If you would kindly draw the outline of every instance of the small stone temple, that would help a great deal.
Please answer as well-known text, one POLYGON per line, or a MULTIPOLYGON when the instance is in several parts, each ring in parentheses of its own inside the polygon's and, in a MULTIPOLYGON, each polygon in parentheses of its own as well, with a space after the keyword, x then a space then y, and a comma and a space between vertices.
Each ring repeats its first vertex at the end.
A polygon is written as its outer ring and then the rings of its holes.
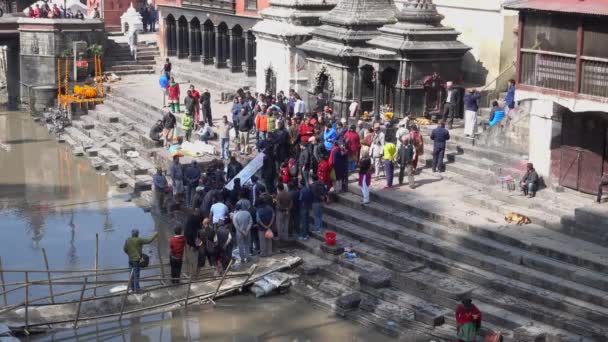
POLYGON ((256 67, 256 89, 260 91, 275 93, 279 90, 295 89, 299 93, 305 93, 308 86, 308 79, 306 53, 296 47, 312 38, 311 31, 320 24, 320 17, 336 6, 336 0, 270 0, 270 7, 260 13, 263 19, 254 26, 253 30, 256 37, 258 55, 256 67))
POLYGON ((421 115, 429 112, 428 80, 433 73, 437 73, 442 80, 461 80, 461 58, 470 48, 457 40, 459 32, 441 25, 442 17, 437 11, 431 0, 404 0, 401 9, 397 9, 392 0, 340 0, 335 7, 315 21, 313 14, 319 16, 318 11, 311 11, 311 7, 322 11, 318 0, 297 1, 289 0, 273 0, 270 7, 262 13, 264 20, 255 26, 259 55, 268 57, 268 64, 258 63, 258 90, 286 90, 293 87, 312 104, 320 94, 333 105, 333 109, 346 116, 350 102, 359 101, 361 110, 376 114, 389 105, 398 117, 408 114, 421 115), (279 23, 274 30, 269 29, 274 23, 279 23))

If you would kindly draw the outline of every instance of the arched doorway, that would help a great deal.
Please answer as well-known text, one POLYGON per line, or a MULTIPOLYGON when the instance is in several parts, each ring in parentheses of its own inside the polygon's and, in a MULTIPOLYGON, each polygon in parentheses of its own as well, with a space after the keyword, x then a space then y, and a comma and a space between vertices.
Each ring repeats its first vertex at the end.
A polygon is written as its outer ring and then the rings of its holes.
POLYGON ((202 44, 201 25, 199 20, 196 17, 191 20, 190 25, 190 33, 191 31, 190 40, 190 53, 189 57, 191 61, 198 60, 201 58, 202 52, 202 44))
POLYGON ((177 54, 176 26, 176 22, 174 17, 170 13, 165 19, 165 36, 166 54, 169 56, 176 56, 177 54))
POLYGON ((178 21, 178 55, 177 53, 178 58, 187 58, 189 54, 189 38, 188 23, 187 19, 183 16, 181 16, 178 21))
POLYGON ((203 25, 202 40, 202 57, 203 55, 202 62, 205 64, 213 64, 213 60, 215 55, 215 39, 214 26, 211 20, 206 20, 203 25))
POLYGON ((245 44, 245 60, 246 72, 247 76, 255 76, 256 62, 255 58, 256 52, 256 48, 255 37, 251 31, 247 31, 246 35, 245 44))
POLYGON ((315 78, 315 86, 314 91, 315 97, 315 107, 314 107, 316 111, 323 111, 324 106, 332 103, 333 93, 334 91, 333 80, 330 75, 325 68, 322 68, 315 78))
POLYGON ((365 111, 372 112, 374 108, 374 104, 375 84, 377 75, 375 69, 370 65, 365 65, 360 68, 359 73, 360 104, 361 112, 365 111))
POLYGON ((389 106, 394 109, 395 105, 395 90, 397 79, 397 71, 391 67, 387 67, 380 73, 379 86, 380 87, 378 95, 379 106, 389 106))
POLYGON ((265 71, 265 92, 271 94, 276 94, 276 82, 277 84, 276 78, 276 74, 272 68, 273 67, 268 67, 265 71))
POLYGON ((231 72, 242 72, 242 66, 244 51, 244 46, 243 31, 240 25, 235 25, 230 32, 230 62, 231 72))
POLYGON ((215 64, 216 68, 225 68, 227 65, 227 61, 229 54, 229 44, 228 27, 223 21, 216 27, 215 40, 215 64))

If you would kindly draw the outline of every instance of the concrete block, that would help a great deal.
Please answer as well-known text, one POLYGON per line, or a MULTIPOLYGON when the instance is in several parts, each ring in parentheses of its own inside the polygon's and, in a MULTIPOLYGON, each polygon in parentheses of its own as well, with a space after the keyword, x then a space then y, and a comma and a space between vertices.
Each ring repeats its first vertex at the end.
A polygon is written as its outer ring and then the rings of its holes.
POLYGON ((300 269, 303 275, 314 275, 319 273, 320 269, 321 268, 317 265, 304 263, 301 267, 300 269))
POLYGON ((369 286, 373 288, 382 288, 389 287, 391 283, 391 275, 387 273, 382 273, 374 272, 376 273, 367 272, 359 275, 358 279, 361 284, 369 286))
POLYGON ((339 308, 344 309, 354 309, 358 308, 361 301, 361 296, 359 293, 355 292, 340 297, 336 300, 336 304, 339 308))
POLYGON ((77 147, 73 148, 72 152, 74 156, 83 156, 85 151, 84 150, 82 147, 77 147))
POLYGON ((90 160, 91 166, 96 170, 101 170, 104 164, 104 162, 101 158, 97 157, 91 157, 90 160))
POLYGON ((331 246, 329 246, 323 243, 323 244, 320 245, 321 250, 326 253, 328 253, 334 255, 341 255, 343 252, 344 254, 344 247, 343 247, 338 244, 331 246))
POLYGON ((134 191, 138 192, 143 191, 150 191, 152 188, 152 184, 149 182, 140 180, 136 180, 135 182, 134 191))
POLYGON ((88 156, 91 157, 97 157, 98 155, 99 150, 94 148, 91 148, 86 151, 88 156))
POLYGON ((359 309, 369 312, 374 312, 379 302, 378 298, 373 297, 369 296, 363 299, 362 299, 359 305, 359 309))
POLYGON ((444 315, 438 315, 432 312, 427 311, 423 309, 416 309, 414 312, 414 320, 415 320, 434 327, 439 326, 445 323, 445 319, 444 315))

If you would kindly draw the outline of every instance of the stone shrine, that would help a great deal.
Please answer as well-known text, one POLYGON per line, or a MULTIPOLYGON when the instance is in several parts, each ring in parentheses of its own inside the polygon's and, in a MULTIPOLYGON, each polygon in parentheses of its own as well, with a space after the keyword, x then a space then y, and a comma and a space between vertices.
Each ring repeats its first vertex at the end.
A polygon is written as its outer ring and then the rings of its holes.
POLYGON ((460 33, 455 30, 441 25, 442 16, 438 13, 431 0, 404 0, 399 11, 390 0, 340 0, 337 5, 318 20, 319 12, 331 6, 323 1, 324 7, 318 1, 296 2, 279 0, 271 2, 271 6, 262 13, 264 20, 256 25, 255 32, 259 47, 257 87, 259 91, 276 91, 294 88, 312 105, 320 94, 342 115, 346 115, 350 102, 359 101, 361 111, 380 113, 383 107, 392 107, 397 117, 410 113, 418 115, 427 113, 424 81, 436 71, 443 80, 461 80, 461 59, 470 48, 456 39, 460 33))
POLYGON ((268 91, 275 93, 280 90, 294 89, 300 93, 304 93, 308 86, 306 53, 296 47, 307 41, 312 37, 311 33, 314 28, 320 25, 319 17, 335 6, 337 0, 270 0, 271 6, 261 12, 262 20, 253 27, 257 42, 258 55, 256 67, 256 87, 258 91, 268 91))

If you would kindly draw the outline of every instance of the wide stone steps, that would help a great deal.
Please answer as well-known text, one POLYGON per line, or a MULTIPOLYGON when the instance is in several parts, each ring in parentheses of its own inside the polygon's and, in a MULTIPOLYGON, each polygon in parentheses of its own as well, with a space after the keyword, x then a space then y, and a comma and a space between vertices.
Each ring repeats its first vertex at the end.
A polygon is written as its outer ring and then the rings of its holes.
MULTIPOLYGON (((417 246, 426 243, 421 240, 409 242, 398 240, 361 228, 359 224, 352 223, 352 218, 348 221, 338 219, 326 214, 324 220, 330 230, 338 232, 341 243, 353 245, 352 249, 365 259, 377 252, 394 254, 393 259, 417 260, 424 263, 435 271, 428 270, 418 275, 414 272, 402 274, 401 279, 391 279, 399 284, 419 293, 410 293, 439 305, 446 305, 443 301, 446 297, 455 300, 461 299, 461 294, 467 292, 474 298, 496 308, 495 311, 518 310, 511 315, 518 318, 514 321, 497 323, 496 324, 514 329, 518 326, 527 324, 528 320, 522 320, 523 317, 540 316, 541 322, 559 322, 558 327, 573 327, 578 334, 594 336, 606 336, 606 332, 601 329, 602 325, 586 320, 580 325, 574 314, 560 313, 568 318, 562 322, 557 316, 550 316, 554 311, 548 305, 564 310, 564 300, 569 301, 576 300, 493 273, 482 270, 475 266, 456 261, 448 256, 444 256, 440 253, 447 244, 444 244, 434 252, 429 252, 417 246), (484 295, 482 291, 474 291, 479 286, 495 289, 505 295, 513 296, 513 300, 521 305, 513 307, 508 300, 502 300, 484 295), (545 304, 537 305, 534 301, 545 304), (454 289, 454 284, 459 284, 454 289), (544 311, 543 315, 537 314, 544 311)), ((548 326, 547 331, 552 332, 559 329, 548 326)), ((587 307, 573 307, 579 312, 587 307)), ((478 254, 478 259, 483 259, 484 255, 478 254)), ((597 314, 592 313, 589 315, 599 318, 597 314)), ((501 313, 498 317, 508 317, 501 313)))
MULTIPOLYGON (((362 303, 357 311, 362 313, 367 312, 379 316, 386 322, 390 321, 395 322, 398 327, 405 329, 410 333, 415 332, 422 334, 429 334, 434 337, 450 341, 453 337, 455 326, 452 309, 447 309, 406 293, 394 287, 374 288, 359 283, 359 273, 331 262, 327 262, 323 257, 330 257, 320 252, 318 240, 303 241, 310 253, 298 249, 297 254, 303 258, 304 265, 311 264, 319 265, 319 276, 307 277, 306 283, 311 287, 315 287, 333 296, 357 292, 362 295, 362 303), (443 324, 446 320, 449 324, 443 324)), ((487 328, 506 331, 506 328, 498 328, 489 324, 487 328)), ((510 335, 507 331, 506 336, 510 335)))
POLYGON ((334 216, 342 219, 349 218, 347 214, 353 214, 357 211, 363 211, 376 217, 375 222, 383 223, 387 221, 400 226, 400 230, 388 232, 397 238, 403 228, 415 230, 421 233, 427 234, 445 241, 449 241, 478 251, 485 254, 495 255, 507 261, 517 264, 522 264, 540 271, 548 272, 552 274, 596 288, 603 291, 608 291, 608 277, 593 271, 564 263, 542 255, 538 255, 533 252, 501 243, 489 238, 472 234, 464 230, 450 228, 413 215, 407 212, 390 210, 379 203, 372 203, 363 207, 360 203, 360 197, 350 194, 344 194, 339 197, 339 203, 326 208, 334 216), (341 205, 349 207, 345 208, 341 205))
MULTIPOLYGON (((446 202, 435 203, 432 199, 422 199, 414 192, 384 191, 373 191, 370 196, 376 201, 397 210, 407 211, 413 215, 433 221, 437 223, 462 230, 495 240, 499 242, 547 256, 563 262, 601 272, 608 272, 608 254, 606 248, 564 235, 534 224, 521 226, 502 223, 502 218, 494 213, 478 207, 468 206, 457 207, 452 203, 446 202)), ((361 193, 354 183, 348 186, 352 193, 361 193)))

